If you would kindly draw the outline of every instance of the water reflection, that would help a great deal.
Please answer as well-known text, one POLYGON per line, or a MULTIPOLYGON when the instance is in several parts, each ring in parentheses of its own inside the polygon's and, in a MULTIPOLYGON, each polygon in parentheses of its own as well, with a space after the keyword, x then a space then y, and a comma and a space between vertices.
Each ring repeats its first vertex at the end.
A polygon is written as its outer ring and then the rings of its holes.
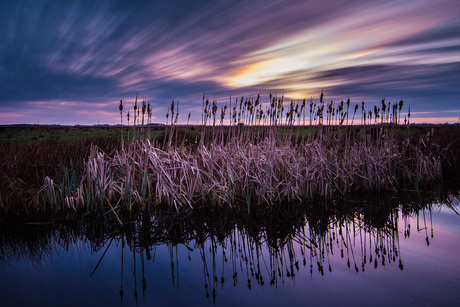
MULTIPOLYGON (((440 201, 435 195, 424 193, 409 196, 398 195, 372 200, 335 200, 318 203, 288 204, 282 207, 252 208, 250 212, 221 209, 199 208, 179 214, 165 210, 138 213, 120 212, 120 217, 124 223, 121 227, 110 213, 90 214, 83 216, 54 216, 51 220, 48 216, 26 220, 10 217, 2 217, 0 229, 0 254, 3 267, 19 262, 27 262, 38 266, 56 254, 63 254, 80 247, 89 246, 93 268, 87 272, 91 278, 98 274, 107 256, 115 257, 119 267, 110 266, 109 270, 118 272, 119 282, 118 296, 123 301, 129 294, 138 305, 140 295, 145 300, 151 281, 156 285, 160 277, 162 284, 168 283, 175 289, 180 289, 184 279, 187 285, 200 283, 202 292, 194 294, 204 296, 211 302, 230 288, 240 289, 244 286, 251 293, 255 287, 265 287, 278 288, 304 281, 306 275, 311 280, 345 269, 358 274, 371 270, 394 266, 402 272, 405 268, 404 250, 401 246, 401 240, 405 241, 415 234, 425 236, 425 244, 429 246, 434 237, 433 215, 442 205, 437 205, 440 201), (160 272, 169 266, 169 278, 160 272), (157 262, 161 263, 160 269, 151 267, 157 262)), ((454 211, 456 198, 442 200, 443 205, 454 211)))

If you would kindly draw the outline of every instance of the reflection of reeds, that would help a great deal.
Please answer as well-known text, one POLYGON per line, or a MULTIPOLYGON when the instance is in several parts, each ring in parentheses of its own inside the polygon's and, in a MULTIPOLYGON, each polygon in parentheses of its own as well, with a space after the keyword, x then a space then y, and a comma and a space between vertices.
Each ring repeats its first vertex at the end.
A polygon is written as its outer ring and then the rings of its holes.
MULTIPOLYGON (((324 201, 318 203, 272 206, 265 208, 255 207, 250 214, 242 209, 239 213, 225 209, 216 209, 199 208, 178 214, 173 211, 143 211, 123 226, 113 223, 113 215, 91 214, 76 219, 73 215, 57 217, 53 224, 25 224, 23 220, 15 227, 11 218, 8 223, 0 223, 0 253, 2 263, 19 259, 29 259, 36 262, 44 261, 56 247, 68 251, 80 239, 88 240, 92 252, 100 251, 103 257, 95 259, 95 274, 108 248, 121 245, 121 282, 119 294, 123 298, 123 271, 128 271, 134 280, 134 298, 138 297, 139 262, 142 275, 142 294, 148 289, 148 280, 155 278, 144 268, 155 262, 156 247, 168 243, 167 252, 170 258, 172 287, 179 287, 179 258, 184 251, 189 259, 198 258, 202 264, 203 274, 204 294, 216 300, 220 289, 243 284, 250 290, 257 286, 271 285, 275 286, 292 281, 302 275, 321 276, 333 272, 333 263, 340 262, 354 272, 361 273, 367 269, 390 265, 398 265, 400 269, 404 268, 401 256, 398 220, 418 224, 418 232, 430 228, 426 214, 431 217, 431 205, 424 201, 438 201, 425 194, 411 204, 399 206, 404 197, 379 200, 385 204, 333 201, 324 201), (133 267, 125 267, 123 257, 130 254, 133 258, 133 267), (409 213, 424 218, 411 218, 409 213), (123 252, 127 247, 128 253, 123 252)), ((130 211, 120 212, 120 218, 128 222, 130 211)))

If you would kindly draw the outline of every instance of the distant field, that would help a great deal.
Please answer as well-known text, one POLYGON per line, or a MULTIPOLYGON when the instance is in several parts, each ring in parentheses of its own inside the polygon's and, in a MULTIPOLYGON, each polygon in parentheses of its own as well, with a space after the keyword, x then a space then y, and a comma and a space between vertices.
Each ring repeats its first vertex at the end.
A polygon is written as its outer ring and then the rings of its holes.
MULTIPOLYGON (((10 126, 0 126, 0 143, 11 142, 18 144, 25 144, 43 141, 50 141, 54 140, 67 142, 83 140, 112 139, 120 139, 121 128, 116 126, 44 126, 30 125, 19 126, 14 125, 10 126)), ((395 127, 397 134, 408 133, 412 135, 425 134, 434 128, 435 136, 436 140, 444 139, 444 143, 455 139, 460 138, 460 125, 456 124, 419 124, 415 125, 411 125, 409 129, 404 126, 395 127)), ((187 135, 195 137, 200 134, 201 127, 197 126, 182 126, 178 128, 187 135)), ((150 139, 160 139, 164 134, 164 129, 168 126, 150 127, 150 139)), ((126 142, 129 135, 131 140, 133 128, 124 127, 123 132, 124 141, 126 142)), ((298 126, 294 128, 294 133, 302 134, 304 131, 309 129, 309 126, 298 126)), ((353 130, 359 131, 362 127, 358 125, 352 127, 353 130)), ((367 133, 370 133, 372 126, 367 126, 367 133)), ((141 126, 137 128, 138 133, 142 130, 141 126)), ((338 129, 347 129, 344 125, 338 129)), ((147 135, 148 128, 145 128, 145 135, 147 135)), ((313 129, 317 129, 315 125, 313 129)), ((281 134, 285 132, 280 131, 281 134)))
MULTIPOLYGON (((103 138, 108 138, 119 139, 121 131, 120 127, 112 126, 26 126, 0 126, 0 142, 11 142, 19 144, 33 143, 43 141, 52 141, 52 140, 68 142, 83 140, 95 140, 103 138)), ((154 138, 159 137, 163 132, 163 128, 156 127, 151 129, 151 137, 154 138)), ((127 142, 128 132, 128 128, 124 128, 124 138, 127 142)), ((131 126, 130 131, 133 130, 131 126)))

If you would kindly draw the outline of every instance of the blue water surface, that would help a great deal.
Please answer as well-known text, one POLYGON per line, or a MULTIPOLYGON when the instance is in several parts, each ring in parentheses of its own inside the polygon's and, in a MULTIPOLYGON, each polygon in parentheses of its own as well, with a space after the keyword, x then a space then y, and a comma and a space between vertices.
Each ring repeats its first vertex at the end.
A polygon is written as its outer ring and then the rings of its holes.
POLYGON ((258 238, 249 235, 247 230, 235 226, 231 234, 222 239, 210 236, 203 242, 192 239, 184 243, 160 242, 144 247, 129 243, 122 235, 105 239, 103 244, 97 245, 84 236, 64 240, 57 237, 47 249, 34 251, 26 248, 3 246, 0 268, 0 293, 3 306, 199 306, 207 305, 226 306, 247 306, 253 304, 263 306, 410 306, 460 306, 460 220, 458 203, 450 206, 436 205, 407 215, 395 210, 393 227, 374 228, 365 224, 358 214, 354 220, 342 221, 332 220, 323 234, 315 234, 307 221, 304 227, 295 231, 295 235, 285 238, 275 246, 270 246, 263 230, 258 238))

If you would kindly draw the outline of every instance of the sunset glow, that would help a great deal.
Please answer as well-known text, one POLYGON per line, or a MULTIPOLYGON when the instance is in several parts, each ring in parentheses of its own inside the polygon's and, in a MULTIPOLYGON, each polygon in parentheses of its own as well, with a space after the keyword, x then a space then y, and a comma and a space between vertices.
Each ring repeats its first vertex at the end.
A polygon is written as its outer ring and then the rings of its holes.
POLYGON ((147 98, 159 113, 156 118, 162 119, 172 98, 181 100, 183 120, 193 110, 192 121, 200 118, 200 109, 203 93, 211 99, 219 96, 224 104, 231 95, 253 95, 259 93, 282 93, 289 99, 317 98, 323 89, 328 100, 346 96, 357 101, 364 100, 370 105, 379 103, 383 97, 394 101, 402 99, 415 111, 427 113, 419 121, 444 122, 457 122, 460 115, 458 109, 460 69, 460 4, 456 0, 435 1, 392 1, 383 3, 379 1, 287 1, 215 2, 201 1, 190 3, 186 1, 133 4, 112 0, 94 3, 75 1, 71 7, 60 1, 5 1, 1 3, 0 38, 0 124, 36 123, 40 116, 48 123, 71 124, 118 123, 117 102, 121 98, 133 100, 136 93, 147 98))

